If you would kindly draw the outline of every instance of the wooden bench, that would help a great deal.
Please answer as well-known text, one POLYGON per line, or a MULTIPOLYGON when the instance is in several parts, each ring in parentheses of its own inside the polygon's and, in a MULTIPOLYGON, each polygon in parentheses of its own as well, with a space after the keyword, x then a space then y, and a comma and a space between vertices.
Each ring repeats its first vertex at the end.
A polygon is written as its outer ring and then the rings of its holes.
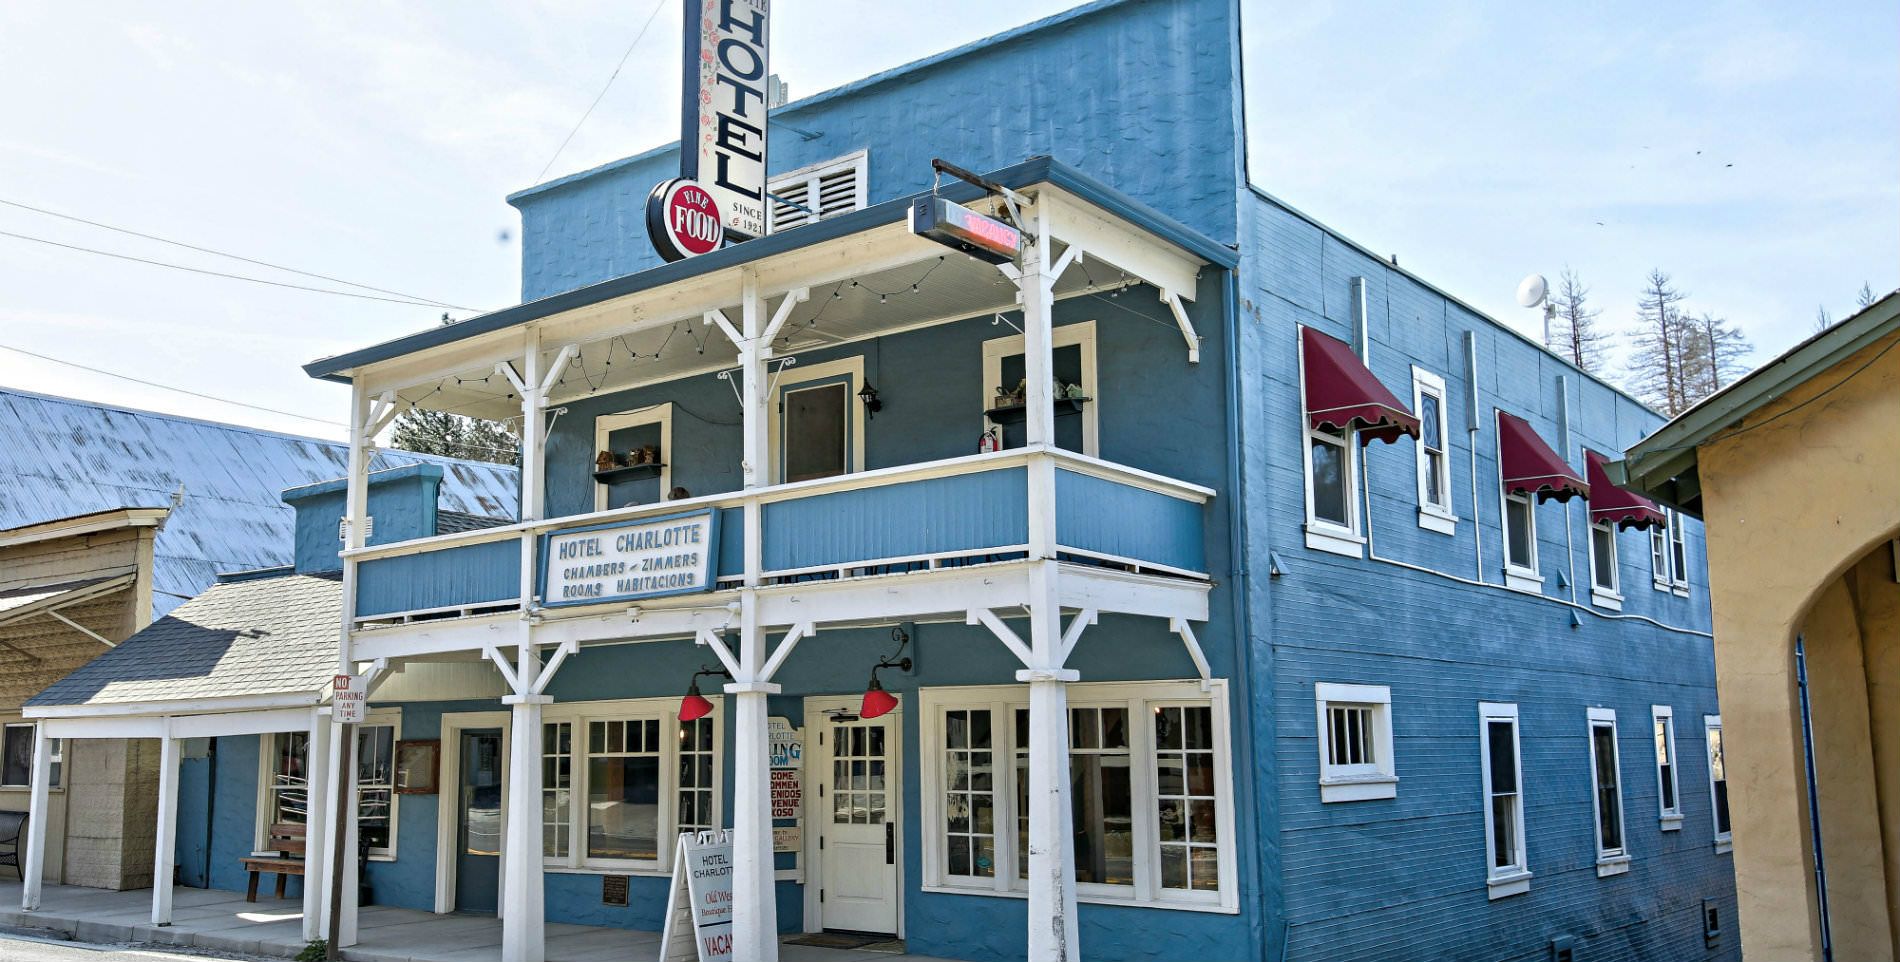
POLYGON ((0 850, 0 865, 12 865, 23 879, 23 871, 21 867, 19 846, 28 821, 28 812, 5 811, 0 813, 0 846, 5 846, 4 850, 0 850))
POLYGON ((268 849, 278 853, 273 856, 251 856, 242 859, 243 868, 249 873, 246 901, 255 903, 260 873, 276 873, 275 897, 280 900, 286 897, 286 878, 291 875, 301 876, 305 875, 306 825, 298 823, 275 823, 269 829, 268 849))

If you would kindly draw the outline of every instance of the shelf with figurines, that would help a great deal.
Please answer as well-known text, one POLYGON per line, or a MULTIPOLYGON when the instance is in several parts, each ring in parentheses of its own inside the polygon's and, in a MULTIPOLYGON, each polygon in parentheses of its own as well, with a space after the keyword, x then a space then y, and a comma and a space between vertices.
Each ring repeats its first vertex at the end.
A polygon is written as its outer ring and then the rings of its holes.
POLYGON ((596 457, 596 468, 592 475, 598 483, 609 485, 661 477, 662 470, 667 466, 661 461, 659 447, 648 445, 619 454, 603 450, 596 457))

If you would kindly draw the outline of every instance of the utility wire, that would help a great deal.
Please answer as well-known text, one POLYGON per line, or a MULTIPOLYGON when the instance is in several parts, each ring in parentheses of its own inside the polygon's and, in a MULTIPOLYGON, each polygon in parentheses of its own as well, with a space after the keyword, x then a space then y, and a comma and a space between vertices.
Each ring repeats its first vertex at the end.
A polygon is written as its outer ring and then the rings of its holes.
POLYGON ((283 288, 390 303, 436 308, 444 306, 439 302, 412 299, 405 297, 390 297, 296 284, 187 266, 69 244, 33 236, 0 230, 0 235, 75 251, 200 274, 283 288))
POLYGON ((640 30, 626 50, 606 83, 551 157, 547 163, 535 179, 538 184, 544 180, 548 171, 604 97, 625 65, 634 49, 648 31, 660 11, 666 4, 668 0, 659 0, 640 30))
POLYGON ((328 275, 306 271, 227 252, 195 245, 59 212, 0 198, 0 204, 123 234, 273 269, 388 295, 426 302, 431 305, 466 311, 474 310, 445 302, 354 282, 328 275))
POLYGON ((327 420, 176 387, 70 361, 9 345, 0 344, 1 349, 36 358, 42 360, 150 387, 174 392, 212 401, 337 427, 348 427, 344 423, 327 420))

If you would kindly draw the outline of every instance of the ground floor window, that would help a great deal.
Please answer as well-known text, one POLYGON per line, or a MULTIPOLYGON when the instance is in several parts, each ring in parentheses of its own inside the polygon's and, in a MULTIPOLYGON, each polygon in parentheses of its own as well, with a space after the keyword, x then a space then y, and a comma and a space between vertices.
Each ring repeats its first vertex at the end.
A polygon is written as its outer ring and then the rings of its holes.
MULTIPOLYGON (((1229 909, 1237 904, 1224 684, 1204 694, 1196 682, 1069 685, 1069 773, 1078 894, 1087 901, 1199 903, 1229 909)), ((923 693, 925 885, 963 891, 1019 892, 1027 889, 1030 713, 1024 688, 925 689, 923 693)))
POLYGON ((645 870, 662 869, 678 833, 709 830, 719 826, 719 712, 686 723, 677 720, 677 700, 650 700, 569 704, 547 710, 542 731, 542 821, 544 857, 550 868, 645 870))
POLYGON ((371 857, 395 857, 395 839, 394 752, 397 730, 392 718, 391 723, 374 723, 358 726, 355 756, 357 775, 359 843, 366 846, 371 857))
POLYGON ((1518 713, 1516 704, 1480 703, 1480 714, 1483 794, 1486 802, 1486 838, 1488 853, 1487 881, 1490 897, 1495 899, 1528 891, 1530 880, 1523 826, 1524 809, 1518 727, 1518 713))
POLYGON ((1669 706, 1652 706, 1652 732, 1658 772, 1659 798, 1659 817, 1664 831, 1680 828, 1682 816, 1679 794, 1679 768, 1675 742, 1675 731, 1673 723, 1673 709, 1669 706))
POLYGON ((1715 847, 1720 852, 1730 851, 1731 831, 1722 724, 1720 715, 1704 715, 1708 757, 1715 847))
POLYGON ((1630 859, 1626 849, 1621 798, 1620 767, 1615 713, 1613 709, 1593 708, 1588 710, 1590 754, 1596 824, 1597 860, 1599 877, 1627 871, 1630 859))
MULTIPOLYGON (((4 741, 0 745, 0 787, 30 787, 36 725, 29 723, 8 723, 4 728, 4 741)), ((61 739, 48 738, 49 765, 49 788, 59 788, 63 764, 61 739)))
MULTIPOLYGON (((370 712, 368 723, 357 725, 352 761, 356 774, 358 798, 358 839, 372 858, 391 859, 395 858, 398 797, 394 790, 394 748, 400 736, 400 715, 398 710, 384 709, 370 712)), ((255 832, 257 850, 265 849, 272 824, 307 824, 312 806, 321 802, 310 797, 309 782, 312 765, 328 764, 328 759, 309 759, 309 731, 289 731, 262 735, 262 781, 255 832)))
POLYGON ((309 786, 308 731, 280 732, 265 736, 269 763, 267 784, 268 804, 262 811, 267 817, 263 818, 260 832, 268 832, 269 826, 279 824, 303 824, 308 821, 310 809, 309 786))

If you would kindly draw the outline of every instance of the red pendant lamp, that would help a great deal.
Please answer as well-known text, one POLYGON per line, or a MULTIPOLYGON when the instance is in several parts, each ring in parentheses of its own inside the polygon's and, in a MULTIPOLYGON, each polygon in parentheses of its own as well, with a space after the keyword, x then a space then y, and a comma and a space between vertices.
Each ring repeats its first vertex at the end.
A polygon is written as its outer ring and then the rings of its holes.
MULTIPOLYGON (((913 664, 910 658, 880 657, 878 664, 873 667, 870 679, 862 700, 859 717, 863 719, 874 719, 887 714, 899 706, 898 698, 885 690, 878 677, 878 672, 885 668, 895 668, 907 672, 912 670, 913 664)), ((901 626, 892 628, 892 637, 900 643, 894 655, 901 654, 910 638, 901 626)))
POLYGON ((730 673, 722 669, 710 669, 703 667, 693 675, 687 692, 682 699, 678 714, 680 722, 693 721, 704 717, 711 713, 714 707, 710 700, 703 696, 698 685, 698 678, 705 675, 717 675, 730 678, 730 673))

